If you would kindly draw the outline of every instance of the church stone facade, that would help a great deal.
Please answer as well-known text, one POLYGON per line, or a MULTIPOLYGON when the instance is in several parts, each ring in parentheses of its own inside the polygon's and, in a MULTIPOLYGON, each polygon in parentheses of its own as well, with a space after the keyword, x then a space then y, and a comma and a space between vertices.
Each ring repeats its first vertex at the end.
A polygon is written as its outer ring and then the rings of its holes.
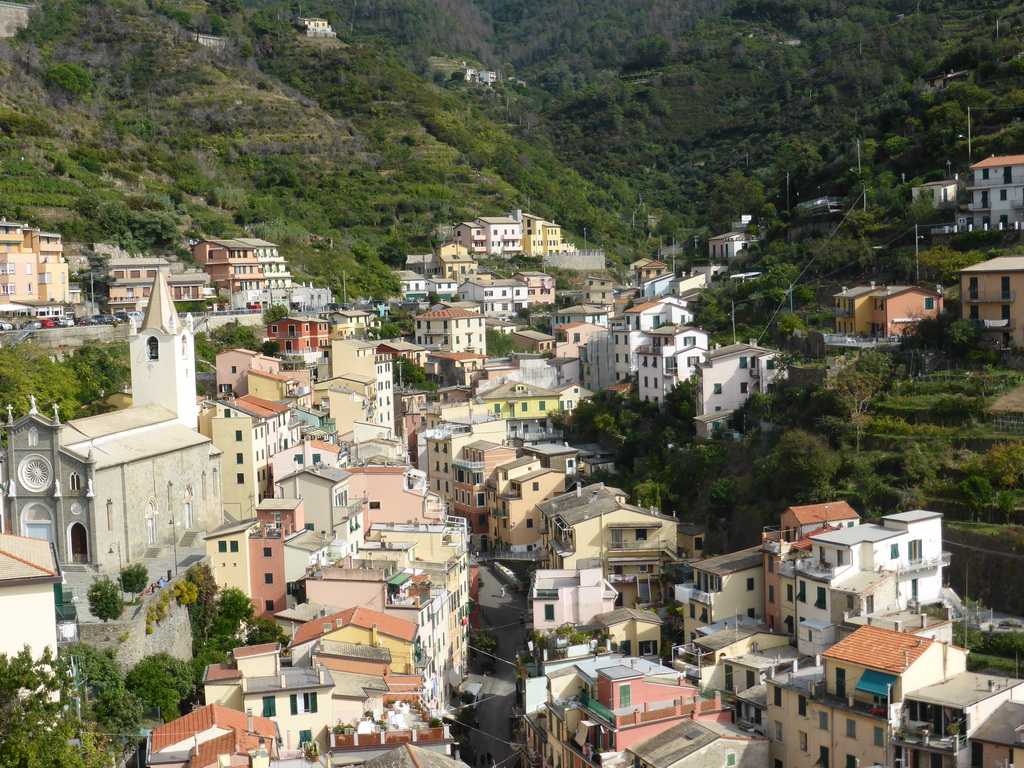
POLYGON ((3 531, 54 541, 62 564, 83 564, 106 570, 141 559, 150 547, 169 547, 187 532, 211 531, 223 522, 219 450, 196 431, 195 362, 191 322, 178 320, 163 271, 156 278, 148 311, 141 327, 132 330, 130 345, 134 405, 128 409, 62 423, 56 410, 51 417, 36 409, 14 420, 9 409, 5 429, 8 441, 6 459, 1 465, 3 531))

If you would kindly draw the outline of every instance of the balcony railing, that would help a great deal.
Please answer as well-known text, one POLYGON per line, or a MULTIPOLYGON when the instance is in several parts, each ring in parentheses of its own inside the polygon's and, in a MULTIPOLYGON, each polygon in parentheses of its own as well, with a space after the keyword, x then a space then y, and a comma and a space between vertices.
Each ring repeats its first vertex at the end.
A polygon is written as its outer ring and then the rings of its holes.
POLYGON ((1011 302, 1015 301, 1015 291, 1009 290, 988 291, 980 290, 968 290, 965 295, 964 301, 974 303, 997 302, 1011 302))
POLYGON ((618 541, 614 540, 608 543, 609 549, 616 550, 656 550, 669 547, 668 545, 656 540, 626 540, 618 541))
POLYGON ((907 572, 946 566, 950 565, 951 557, 951 553, 944 551, 939 556, 928 558, 916 558, 901 566, 902 571, 907 572))
POLYGON ((808 575, 830 579, 834 577, 836 568, 833 564, 821 561, 815 561, 808 559, 804 559, 795 561, 796 569, 801 572, 808 575))
POLYGON ((353 733, 331 734, 331 751, 342 750, 349 748, 446 740, 450 737, 446 726, 432 728, 428 727, 385 731, 379 731, 371 733, 353 733))
POLYGON ((922 724, 915 724, 902 730, 897 730, 894 735, 894 744, 905 745, 914 748, 921 748, 929 751, 953 754, 966 747, 966 736, 962 734, 952 735, 933 735, 931 726, 922 724))
POLYGON ((854 316, 854 312, 852 310, 840 307, 835 307, 834 312, 836 317, 843 318, 851 318, 854 316))
POLYGON ((485 468, 485 461, 473 461, 462 459, 456 459, 451 463, 455 466, 470 470, 483 469, 485 468))
POLYGON ((1015 321, 1011 319, 984 319, 970 318, 969 321, 971 325, 984 331, 1008 331, 1015 329, 1015 321))

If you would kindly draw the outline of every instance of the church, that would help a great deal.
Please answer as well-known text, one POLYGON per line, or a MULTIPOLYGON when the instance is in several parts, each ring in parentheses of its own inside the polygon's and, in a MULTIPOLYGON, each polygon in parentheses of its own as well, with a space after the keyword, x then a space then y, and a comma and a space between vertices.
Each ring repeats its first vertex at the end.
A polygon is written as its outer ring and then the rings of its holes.
POLYGON ((158 271, 142 326, 129 328, 133 405, 127 409, 62 423, 56 407, 51 414, 39 411, 34 400, 30 412, 16 419, 8 407, 6 458, 0 466, 0 478, 4 491, 0 501, 0 531, 53 541, 62 564, 78 564, 108 571, 143 558, 148 550, 170 546, 189 532, 211 531, 223 523, 220 450, 198 432, 194 342, 191 316, 184 323, 178 318, 164 271, 158 271))

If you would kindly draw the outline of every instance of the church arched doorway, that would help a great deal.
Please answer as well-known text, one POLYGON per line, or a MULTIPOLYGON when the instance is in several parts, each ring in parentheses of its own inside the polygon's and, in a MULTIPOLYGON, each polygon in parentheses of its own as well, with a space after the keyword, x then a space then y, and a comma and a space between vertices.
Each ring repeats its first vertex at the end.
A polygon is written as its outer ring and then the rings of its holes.
POLYGON ((71 561, 78 563, 83 563, 88 562, 89 558, 88 553, 88 536, 84 525, 77 522, 71 525, 69 533, 69 546, 71 554, 71 561))
POLYGON ((186 486, 184 505, 184 528, 188 529, 192 527, 192 508, 193 492, 191 486, 186 486))
POLYGON ((39 504, 33 504, 26 509, 23 514, 23 533, 27 537, 54 541, 53 520, 51 512, 45 507, 39 504))

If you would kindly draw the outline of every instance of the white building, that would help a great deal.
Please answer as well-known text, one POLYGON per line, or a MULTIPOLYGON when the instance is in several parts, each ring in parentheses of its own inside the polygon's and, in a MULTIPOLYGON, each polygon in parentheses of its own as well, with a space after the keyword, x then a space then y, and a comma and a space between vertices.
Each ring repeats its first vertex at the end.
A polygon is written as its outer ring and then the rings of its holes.
POLYGON ((970 198, 969 209, 973 214, 973 227, 991 229, 1020 228, 1024 206, 1024 155, 1013 155, 988 158, 971 166, 974 176, 968 192, 970 198))
POLYGON ((735 411, 741 408, 753 392, 767 392, 781 371, 775 366, 779 351, 760 347, 752 340, 751 343, 737 343, 709 351, 696 370, 696 406, 699 437, 709 437, 710 433, 728 427, 731 418, 735 411))
POLYGON ((841 615, 858 616, 879 612, 903 610, 938 601, 943 583, 943 567, 949 564, 949 553, 942 551, 942 515, 935 512, 917 510, 882 517, 880 522, 855 525, 811 536, 812 548, 808 557, 782 563, 780 575, 795 578, 796 623, 794 628, 800 652, 810 655, 822 653, 839 640, 835 623, 841 615))
POLYGON ((750 234, 747 230, 752 220, 752 215, 742 215, 740 221, 732 223, 732 229, 728 232, 710 238, 708 242, 709 257, 715 259, 729 259, 735 257, 739 251, 745 249, 749 246, 758 242, 757 235, 750 234))
POLYGON ((0 633, 0 655, 14 656, 28 645, 34 658, 39 658, 47 648, 56 656, 58 645, 58 628, 56 594, 60 592, 63 576, 53 544, 45 540, 0 533, 0 614, 10 622, 6 631, 0 633))
POLYGON ((637 348, 639 396, 642 401, 662 402, 664 398, 679 382, 690 378, 696 371, 696 366, 700 363, 708 349, 708 333, 701 329, 684 326, 668 325, 647 332, 649 342, 637 348))
POLYGON ((525 282, 509 279, 494 279, 468 278, 458 288, 458 295, 465 301, 471 301, 479 304, 486 315, 502 317, 514 315, 518 310, 528 306, 528 287, 525 282))
POLYGON ((552 322, 552 328, 574 322, 590 323, 604 327, 609 327, 610 323, 609 317, 610 313, 604 306, 582 304, 556 310, 552 322))
POLYGON ((540 570, 535 571, 528 598, 533 621, 534 629, 543 631, 557 628, 565 624, 591 624, 597 615, 614 610, 618 593, 609 581, 604 578, 602 567, 595 568, 540 570))
POLYGON ((685 325, 693 321, 693 314, 688 302, 677 297, 666 297, 660 300, 638 304, 612 320, 612 327, 615 349, 615 371, 617 378, 622 379, 638 371, 638 363, 637 352, 640 347, 651 344, 648 332, 664 325, 685 325))

